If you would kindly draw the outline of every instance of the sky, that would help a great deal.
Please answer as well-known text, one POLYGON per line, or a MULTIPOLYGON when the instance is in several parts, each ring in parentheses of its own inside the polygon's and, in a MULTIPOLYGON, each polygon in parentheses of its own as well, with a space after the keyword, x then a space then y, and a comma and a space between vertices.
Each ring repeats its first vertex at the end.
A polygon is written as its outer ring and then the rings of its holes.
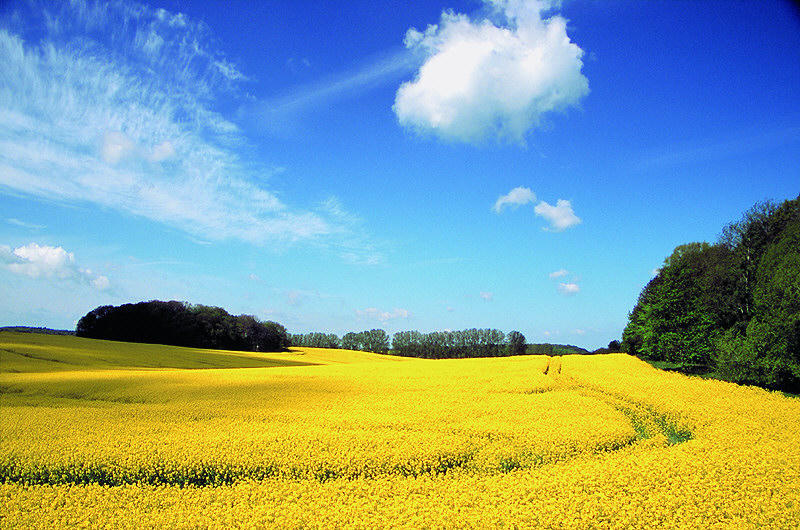
POLYGON ((343 333, 370 329, 434 331, 486 328, 523 332, 528 341, 572 344, 593 350, 619 338, 639 293, 677 244, 716 240, 722 229, 759 201, 795 199, 800 191, 800 10, 790 1, 448 1, 160 1, 10 1, 0 5, 0 324, 70 329, 94 307, 159 299, 203 304, 282 323, 290 333, 343 333))

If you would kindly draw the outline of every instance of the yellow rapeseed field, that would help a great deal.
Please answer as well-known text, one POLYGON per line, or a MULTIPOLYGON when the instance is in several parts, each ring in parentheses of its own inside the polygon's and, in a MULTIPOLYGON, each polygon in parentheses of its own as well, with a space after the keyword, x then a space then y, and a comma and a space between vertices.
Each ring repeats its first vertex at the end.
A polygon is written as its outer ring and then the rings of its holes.
POLYGON ((800 528, 800 400, 757 389, 661 372, 632 357, 621 355, 445 360, 405 359, 350 351, 306 349, 270 354, 200 350, 1 332, 0 349, 0 528, 800 528))

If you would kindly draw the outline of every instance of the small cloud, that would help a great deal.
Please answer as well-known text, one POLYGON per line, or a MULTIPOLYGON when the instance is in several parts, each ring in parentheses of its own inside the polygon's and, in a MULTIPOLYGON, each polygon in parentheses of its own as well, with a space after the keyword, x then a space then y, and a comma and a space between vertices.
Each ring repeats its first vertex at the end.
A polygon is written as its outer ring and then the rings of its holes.
POLYGON ((559 293, 566 296, 574 295, 580 291, 580 286, 576 283, 567 283, 563 282, 559 283, 557 288, 559 293))
POLYGON ((362 318, 373 320, 377 320, 381 322, 385 322, 398 319, 407 319, 412 316, 411 312, 406 309, 399 308, 395 308, 392 312, 382 311, 380 309, 373 307, 355 311, 356 315, 362 318))
POLYGON ((248 277, 249 280, 256 283, 261 283, 261 278, 255 274, 251 273, 248 277))
POLYGON ((110 282, 106 276, 98 276, 91 281, 92 285, 99 290, 107 290, 110 286, 110 282))
POLYGON ((90 269, 84 269, 78 266, 72 253, 67 251, 62 247, 55 247, 32 243, 12 250, 6 246, 0 245, 0 263, 7 269, 13 273, 35 279, 51 279, 73 281, 81 283, 87 283, 102 291, 110 287, 110 283, 107 277, 93 274, 90 269))
POLYGON ((498 213, 501 213, 504 207, 509 206, 515 209, 522 205, 536 201, 536 196, 529 188, 521 187, 516 187, 507 194, 499 197, 493 206, 493 210, 498 213))
MULTIPOLYGON (((557 284, 557 291, 564 296, 568 296, 576 294, 581 291, 578 283, 579 277, 573 274, 572 281, 562 281, 557 284)), ((549 278, 552 280, 556 280, 560 278, 564 278, 570 274, 566 269, 560 269, 549 274, 549 278)))
POLYGON ((534 209, 536 214, 546 219, 550 222, 551 226, 548 231, 560 232, 565 230, 582 222, 580 218, 576 216, 572 208, 570 200, 559 199, 555 207, 544 201, 540 202, 534 209))
MULTIPOLYGON (((545 201, 540 201, 534 208, 535 214, 548 220, 551 226, 545 230, 550 231, 559 232, 576 225, 582 222, 580 218, 576 216, 572 208, 571 202, 563 199, 559 199, 554 207, 545 201)), ((503 209, 509 206, 515 209, 523 205, 535 202, 537 199, 536 195, 529 188, 523 187, 516 187, 507 194, 499 197, 496 201, 492 209, 497 213, 501 213, 503 209)))
POLYGON ((494 294, 490 292, 481 291, 480 296, 481 298, 487 301, 492 301, 493 299, 494 294))

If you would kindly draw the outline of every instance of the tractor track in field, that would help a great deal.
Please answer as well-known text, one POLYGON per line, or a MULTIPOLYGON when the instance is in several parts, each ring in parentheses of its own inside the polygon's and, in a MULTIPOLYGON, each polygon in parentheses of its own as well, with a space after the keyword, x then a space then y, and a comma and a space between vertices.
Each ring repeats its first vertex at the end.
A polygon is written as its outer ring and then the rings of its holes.
POLYGON ((666 415, 657 411, 648 403, 632 399, 627 396, 605 390, 600 385, 589 385, 572 380, 568 374, 562 374, 562 365, 560 357, 551 357, 543 371, 544 374, 557 380, 560 386, 573 389, 582 395, 603 401, 625 415, 637 434, 636 441, 651 439, 660 436, 666 438, 668 445, 676 445, 687 441, 693 438, 692 432, 681 426, 666 415))

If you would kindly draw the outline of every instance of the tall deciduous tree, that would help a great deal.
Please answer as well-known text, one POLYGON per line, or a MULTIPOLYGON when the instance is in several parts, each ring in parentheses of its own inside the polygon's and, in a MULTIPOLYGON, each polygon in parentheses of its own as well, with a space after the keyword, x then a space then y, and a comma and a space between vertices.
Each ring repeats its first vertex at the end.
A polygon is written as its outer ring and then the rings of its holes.
POLYGON ((730 380, 776 388, 800 388, 800 197, 779 205, 769 202, 759 203, 745 213, 742 219, 726 226, 717 244, 694 243, 677 247, 657 275, 641 292, 623 334, 623 350, 645 358, 683 363, 703 363, 715 366, 719 373, 730 380))
POLYGON ((521 355, 525 353, 526 349, 526 340, 523 334, 518 331, 510 331, 506 337, 506 347, 509 355, 521 355))

